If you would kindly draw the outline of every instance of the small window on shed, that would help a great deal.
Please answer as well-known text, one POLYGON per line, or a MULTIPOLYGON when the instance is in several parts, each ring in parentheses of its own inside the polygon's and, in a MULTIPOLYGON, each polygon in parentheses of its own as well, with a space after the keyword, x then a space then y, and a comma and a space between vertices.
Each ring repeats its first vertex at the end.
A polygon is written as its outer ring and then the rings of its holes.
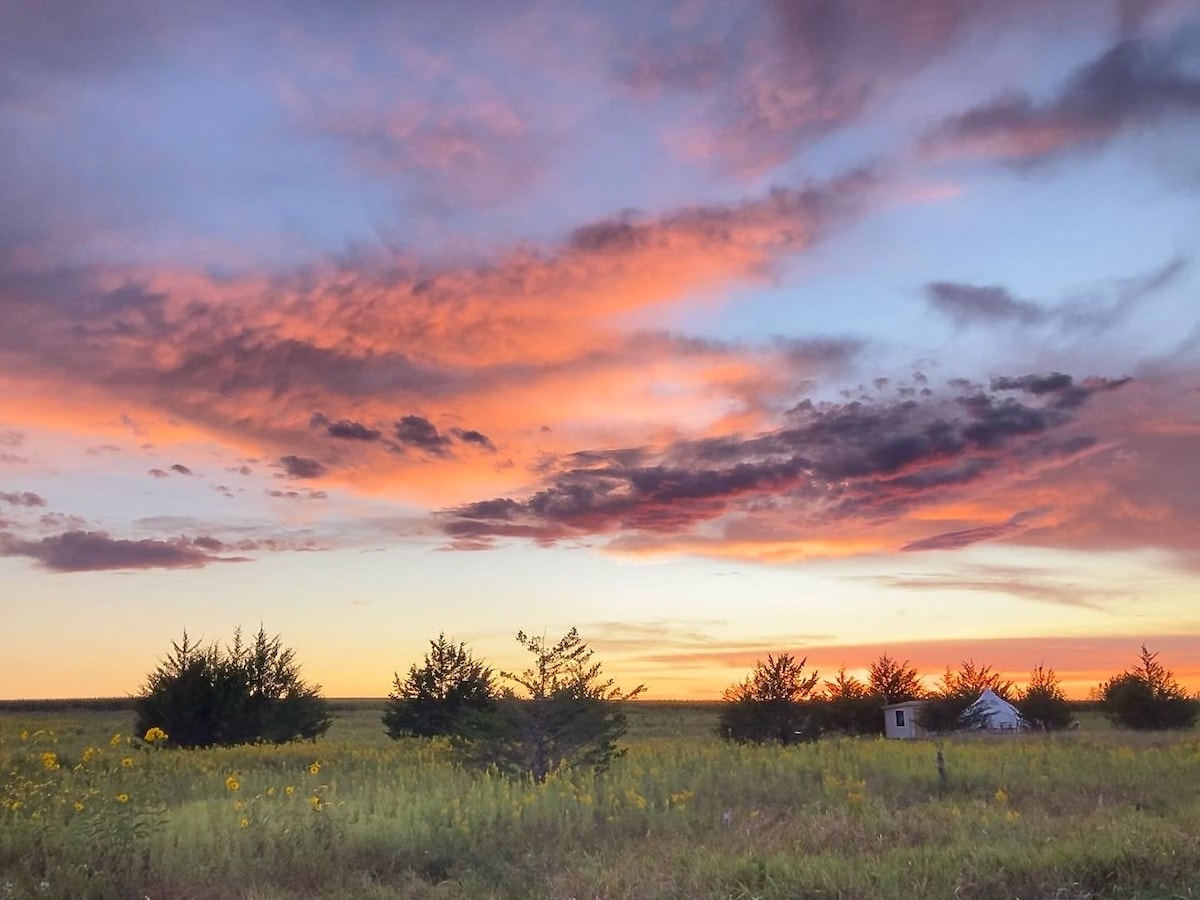
POLYGON ((895 715, 895 722, 896 726, 901 728, 905 727, 905 710, 899 709, 894 711, 895 715))

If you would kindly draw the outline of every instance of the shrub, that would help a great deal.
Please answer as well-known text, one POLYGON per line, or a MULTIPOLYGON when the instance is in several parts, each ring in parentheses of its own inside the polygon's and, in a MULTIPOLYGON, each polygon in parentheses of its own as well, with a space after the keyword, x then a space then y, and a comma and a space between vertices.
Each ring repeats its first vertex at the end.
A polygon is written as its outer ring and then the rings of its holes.
POLYGON ((1039 664, 1031 673, 1029 684, 1018 696, 1015 704, 1030 727, 1046 731, 1061 730, 1070 727, 1074 719, 1069 702, 1062 692, 1060 683, 1053 669, 1046 669, 1039 664))
POLYGON ((239 628, 232 644, 223 650, 215 643, 205 647, 192 643, 185 630, 181 643, 172 643, 173 651, 149 676, 134 704, 136 727, 139 735, 156 726, 166 732, 168 745, 179 747, 200 747, 260 742, 281 743, 297 739, 314 739, 326 731, 330 724, 327 702, 320 696, 320 686, 310 686, 300 679, 294 650, 282 646, 279 635, 269 639, 261 627, 252 644, 243 644, 239 628))
POLYGON ((431 645, 420 667, 413 665, 404 681, 396 674, 394 690, 389 696, 382 721, 389 736, 395 739, 406 736, 428 737, 439 736, 462 739, 478 736, 486 728, 486 718, 495 712, 497 698, 491 669, 475 659, 464 644, 447 641, 443 632, 431 645))
POLYGON ((535 658, 531 666, 519 674, 504 672, 500 674, 516 687, 507 689, 471 754, 478 761, 512 773, 531 775, 539 783, 561 766, 579 766, 601 770, 624 751, 616 745, 628 726, 619 704, 644 692, 644 684, 626 692, 616 688, 612 679, 602 680, 601 664, 592 662, 593 652, 583 641, 574 627, 555 644, 518 632, 516 641, 535 658))
POLYGON ((825 682, 821 696, 816 703, 815 711, 818 715, 821 731, 834 731, 854 735, 882 734, 884 730, 881 698, 871 693, 868 685, 847 674, 842 667, 835 680, 825 682))
POLYGON ((1171 672, 1157 661, 1158 653, 1152 653, 1143 644, 1137 665, 1121 674, 1113 677, 1099 687, 1100 708, 1116 726, 1138 730, 1181 729, 1192 727, 1200 716, 1200 700, 1190 696, 1178 683, 1171 672))
POLYGON ((820 734, 820 723, 816 708, 812 703, 814 690, 819 680, 818 672, 804 675, 805 658, 797 661, 786 651, 777 657, 769 655, 766 662, 758 661, 752 673, 742 682, 726 689, 716 731, 722 738, 739 743, 777 743, 785 745, 816 739, 820 734))

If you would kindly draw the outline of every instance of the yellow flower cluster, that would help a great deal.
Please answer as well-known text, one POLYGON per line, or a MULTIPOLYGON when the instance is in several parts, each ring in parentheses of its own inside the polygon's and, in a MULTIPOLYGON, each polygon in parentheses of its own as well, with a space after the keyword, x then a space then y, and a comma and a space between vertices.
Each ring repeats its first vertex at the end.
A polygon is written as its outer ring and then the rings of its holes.
POLYGON ((52 751, 45 751, 40 754, 40 758, 43 768, 49 771, 57 770, 61 767, 56 754, 52 751))
POLYGON ((153 744, 167 741, 169 736, 164 730, 156 726, 147 730, 143 738, 145 742, 153 744))
POLYGON ((225 780, 225 785, 228 790, 232 792, 237 792, 240 788, 240 783, 237 777, 231 774, 225 780))

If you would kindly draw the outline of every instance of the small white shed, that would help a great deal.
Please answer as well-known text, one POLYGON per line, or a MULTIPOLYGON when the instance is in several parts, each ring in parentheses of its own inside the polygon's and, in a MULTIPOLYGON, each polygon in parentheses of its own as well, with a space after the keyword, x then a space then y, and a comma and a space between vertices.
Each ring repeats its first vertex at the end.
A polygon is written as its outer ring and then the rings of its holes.
POLYGON ((923 737, 926 733, 917 720, 919 712, 925 703, 917 699, 889 704, 884 706, 885 732, 885 737, 889 738, 910 739, 923 737))

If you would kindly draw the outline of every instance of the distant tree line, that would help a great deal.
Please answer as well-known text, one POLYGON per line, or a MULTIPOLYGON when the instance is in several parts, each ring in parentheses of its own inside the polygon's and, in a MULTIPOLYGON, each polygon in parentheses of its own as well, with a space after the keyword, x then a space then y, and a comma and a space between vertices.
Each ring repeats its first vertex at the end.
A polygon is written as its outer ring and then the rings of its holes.
MULTIPOLYGON (((921 701, 916 720, 928 732, 939 733, 986 726, 986 713, 972 706, 987 689, 1015 706, 1030 729, 1055 732, 1073 726, 1072 703, 1066 699, 1055 671, 1040 664, 1032 670, 1026 687, 1019 689, 991 666, 966 660, 956 669, 948 667, 933 689, 926 689, 913 665, 884 654, 869 665, 865 682, 847 674, 843 666, 832 679, 821 681, 817 671, 805 672, 806 661, 785 652, 758 662, 745 680, 726 689, 717 729, 721 737, 741 743, 776 743, 786 745, 815 739, 827 734, 876 735, 884 732, 883 706, 911 700, 921 701)), ((1094 692, 1098 707, 1116 727, 1135 729, 1180 729, 1192 727, 1200 717, 1200 698, 1190 695, 1144 645, 1135 666, 1101 684, 1094 692)))
MULTIPOLYGON (((419 664, 413 664, 403 678, 397 673, 382 712, 382 724, 390 738, 444 738, 464 762, 542 781, 560 767, 577 766, 601 770, 624 751, 617 744, 628 728, 622 705, 645 691, 644 684, 627 691, 616 687, 574 627, 556 641, 518 631, 517 642, 528 655, 528 666, 519 672, 496 672, 466 647, 439 634, 419 664)), ((1020 690, 991 666, 964 660, 957 669, 949 666, 933 688, 926 688, 912 663, 883 654, 869 664, 863 681, 841 669, 830 679, 806 669, 807 660, 785 652, 758 661, 747 677, 725 690, 716 728, 721 738, 741 743, 791 745, 831 734, 878 735, 884 731, 883 706, 904 701, 922 701, 917 720, 929 732, 945 732, 981 724, 970 709, 986 689, 1015 704, 1028 726, 1052 732, 1072 725, 1072 708, 1053 669, 1038 665, 1020 690)), ((186 633, 148 678, 133 703, 138 733, 153 731, 166 746, 195 747, 316 739, 330 727, 330 706, 318 687, 302 680, 295 652, 261 629, 247 642, 238 630, 228 646, 195 644, 186 633)), ((1152 651, 1143 646, 1137 664, 1096 688, 1096 704, 1117 727, 1137 729, 1188 729, 1200 718, 1200 699, 1188 694, 1152 651)))

